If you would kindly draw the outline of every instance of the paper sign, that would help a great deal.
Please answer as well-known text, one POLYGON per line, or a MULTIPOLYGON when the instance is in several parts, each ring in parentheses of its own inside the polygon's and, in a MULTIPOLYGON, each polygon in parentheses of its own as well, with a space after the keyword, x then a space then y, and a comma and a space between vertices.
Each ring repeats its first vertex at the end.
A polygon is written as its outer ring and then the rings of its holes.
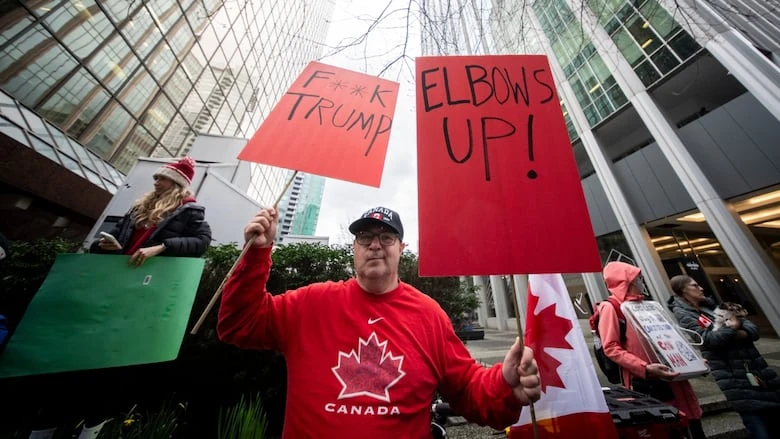
POLYGON ((680 334, 675 328, 676 323, 671 321, 660 303, 652 301, 643 301, 639 302, 624 302, 621 306, 622 311, 640 338, 648 356, 653 361, 668 365, 673 371, 681 373, 676 379, 684 379, 705 374, 709 372, 708 366, 698 353, 680 334))
POLYGON ((399 87, 398 83, 316 62, 311 62, 282 98, 238 156, 242 160, 267 164, 372 186, 379 187, 381 179, 399 87))
POLYGON ((148 260, 139 268, 128 266, 129 256, 86 254, 60 254, 43 284, 31 302, 23 318, 0 359, 0 377, 19 376, 123 366, 169 361, 177 357, 182 341, 204 265, 204 258, 155 257, 148 260))
POLYGON ((545 56, 514 56, 474 56, 418 57, 416 63, 420 275, 431 276, 597 272, 602 268, 576 164, 549 66, 545 56))

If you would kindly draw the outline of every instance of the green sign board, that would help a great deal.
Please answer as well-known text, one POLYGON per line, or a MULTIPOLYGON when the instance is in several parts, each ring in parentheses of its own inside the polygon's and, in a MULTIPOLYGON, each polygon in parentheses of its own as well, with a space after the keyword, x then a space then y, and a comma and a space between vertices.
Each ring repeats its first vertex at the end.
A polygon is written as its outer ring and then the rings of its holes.
POLYGON ((205 262, 202 258, 152 257, 140 267, 128 266, 129 256, 85 254, 60 254, 43 284, 30 304, 15 333, 0 358, 0 377, 8 377, 113 367, 169 361, 177 358, 205 262))

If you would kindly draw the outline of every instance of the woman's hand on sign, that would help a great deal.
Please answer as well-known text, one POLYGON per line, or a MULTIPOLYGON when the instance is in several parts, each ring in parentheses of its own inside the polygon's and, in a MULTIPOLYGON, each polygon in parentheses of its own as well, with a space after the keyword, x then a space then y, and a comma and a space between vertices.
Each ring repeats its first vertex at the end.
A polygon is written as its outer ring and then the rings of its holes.
POLYGON ((278 212, 273 208, 264 208, 248 223, 244 230, 245 241, 248 245, 252 245, 256 247, 269 247, 273 244, 277 230, 278 220, 278 212))
POLYGON ((165 249, 164 245, 151 246, 153 247, 139 248, 131 257, 128 264, 138 267, 142 265, 146 260, 161 253, 165 249))
POLYGON ((651 363, 646 365, 646 374, 647 378, 659 378, 665 380, 671 380, 675 378, 681 374, 678 372, 674 372, 671 368, 666 365, 658 363, 651 363))

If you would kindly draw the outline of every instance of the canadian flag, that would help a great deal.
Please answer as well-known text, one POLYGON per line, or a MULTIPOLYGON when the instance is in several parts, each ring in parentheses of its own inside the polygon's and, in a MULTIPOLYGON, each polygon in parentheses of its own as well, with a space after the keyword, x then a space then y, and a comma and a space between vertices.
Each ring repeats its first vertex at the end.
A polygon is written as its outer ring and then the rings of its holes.
MULTIPOLYGON (((617 439, 618 435, 598 380, 590 354, 563 279, 559 273, 558 274, 529 275, 525 344, 533 349, 540 372, 542 398, 534 404, 539 438, 574 438, 591 437, 603 439, 617 439)), ((524 409, 517 423, 510 428, 508 438, 531 438, 530 410, 524 409)))

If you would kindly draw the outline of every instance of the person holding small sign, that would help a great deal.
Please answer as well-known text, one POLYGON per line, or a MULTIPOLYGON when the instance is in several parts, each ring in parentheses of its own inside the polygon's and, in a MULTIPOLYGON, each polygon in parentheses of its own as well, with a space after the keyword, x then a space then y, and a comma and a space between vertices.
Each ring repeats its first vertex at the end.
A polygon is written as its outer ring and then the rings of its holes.
POLYGON ((758 351, 754 343, 759 337, 759 328, 747 318, 742 306, 726 303, 717 306, 712 299, 706 296, 701 286, 691 276, 679 275, 669 280, 674 294, 669 300, 668 305, 682 327, 698 333, 702 339, 701 353, 708 362, 715 380, 733 409, 740 415, 752 439, 779 438, 780 434, 777 423, 771 420, 780 407, 780 378, 758 351))
MULTIPOLYGON (((622 368, 622 384, 626 387, 668 403, 678 409, 681 417, 687 419, 691 439, 706 438, 701 424, 702 410, 691 384, 686 380, 673 381, 679 374, 664 364, 651 361, 642 344, 640 337, 627 321, 625 334, 621 336, 620 323, 625 318, 619 308, 607 301, 599 303, 600 320, 598 328, 602 341, 604 353, 622 368)), ((603 270, 603 274, 609 293, 621 304, 625 301, 644 301, 641 284, 641 269, 635 266, 617 261, 607 263, 603 270)))
POLYGON ((158 255, 188 257, 200 257, 206 252, 211 241, 211 228, 205 220, 205 208, 197 203, 189 188, 195 173, 195 161, 189 157, 184 157, 176 162, 163 165, 154 174, 154 188, 136 201, 132 208, 116 225, 110 233, 101 233, 102 237, 93 243, 90 249, 91 253, 110 253, 130 255, 130 265, 140 266, 148 259, 158 255))
POLYGON ((224 287, 217 327, 220 340, 248 349, 272 349, 281 351, 286 357, 288 372, 288 392, 283 438, 322 437, 430 438, 431 403, 436 391, 451 404, 455 412, 474 422, 502 429, 516 422, 523 407, 540 398, 541 391, 537 365, 530 347, 522 348, 518 340, 506 355, 503 362, 487 368, 476 363, 455 333, 451 320, 434 300, 398 278, 398 263, 404 247, 402 222, 397 212, 383 207, 377 207, 367 211, 348 228, 355 238, 353 243, 355 278, 346 281, 318 283, 273 296, 265 290, 272 262, 271 253, 278 222, 277 210, 265 208, 249 222, 244 231, 249 249, 224 287))

